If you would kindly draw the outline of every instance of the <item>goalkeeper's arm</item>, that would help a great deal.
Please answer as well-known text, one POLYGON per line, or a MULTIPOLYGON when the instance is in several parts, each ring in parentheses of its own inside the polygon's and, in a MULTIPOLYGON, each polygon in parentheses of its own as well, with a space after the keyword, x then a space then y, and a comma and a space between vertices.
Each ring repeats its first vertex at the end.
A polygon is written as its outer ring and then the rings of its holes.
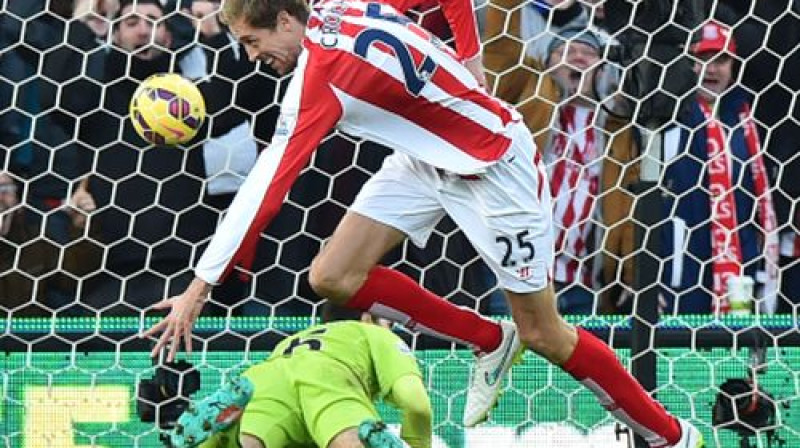
POLYGON ((386 400, 396 406, 403 413, 400 437, 413 448, 430 448, 432 443, 432 412, 430 400, 421 378, 417 375, 409 374, 401 377, 394 382, 386 400))

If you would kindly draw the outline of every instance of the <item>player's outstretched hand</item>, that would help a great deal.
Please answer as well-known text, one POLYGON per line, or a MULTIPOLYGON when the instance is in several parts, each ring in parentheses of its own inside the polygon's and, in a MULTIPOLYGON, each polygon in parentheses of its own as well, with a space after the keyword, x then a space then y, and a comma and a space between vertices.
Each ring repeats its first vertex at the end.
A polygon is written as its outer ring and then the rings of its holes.
POLYGON ((142 334, 142 337, 154 337, 160 333, 157 343, 151 352, 151 357, 157 357, 160 351, 169 345, 169 351, 166 361, 170 362, 174 361, 182 342, 188 355, 192 353, 192 330, 195 322, 202 310, 206 298, 210 292, 211 286, 199 278, 195 278, 183 294, 161 301, 151 308, 156 309, 170 309, 169 314, 161 321, 142 334))

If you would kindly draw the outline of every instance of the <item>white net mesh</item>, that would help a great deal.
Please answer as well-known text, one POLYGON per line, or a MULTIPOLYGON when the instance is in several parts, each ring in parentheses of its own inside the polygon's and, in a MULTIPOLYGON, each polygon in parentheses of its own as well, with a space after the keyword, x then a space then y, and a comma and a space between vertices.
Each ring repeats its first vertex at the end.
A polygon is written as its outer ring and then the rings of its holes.
MULTIPOLYGON (((555 206, 557 260, 554 275, 561 309, 571 320, 612 341, 623 359, 642 361, 635 371, 672 413, 691 420, 705 435, 709 446, 800 446, 796 369, 800 360, 796 330, 800 245, 795 207, 800 143, 800 5, 795 1, 754 2, 682 0, 675 2, 610 0, 578 2, 491 0, 475 4, 491 91, 519 107, 548 165, 555 206), (761 389, 754 395, 751 383, 732 381, 753 376, 761 389), (723 28, 704 27, 712 15, 723 28)), ((250 63, 243 48, 213 19, 196 24, 191 17, 215 10, 216 2, 166 2, 162 9, 143 0, 132 16, 130 4, 106 0, 0 1, 0 294, 4 323, 0 441, 7 447, 160 446, 157 428, 136 414, 169 413, 170 403, 137 402, 138 383, 155 375, 146 344, 135 335, 154 321, 142 319, 147 306, 184 288, 192 277, 191 269, 256 156, 272 139, 280 100, 288 82, 267 67, 250 63), (186 147, 151 147, 136 136, 127 117, 129 99, 138 82, 154 72, 178 72, 195 81, 205 97, 209 117, 198 138, 186 147)), ((325 139, 275 220, 262 235, 255 265, 250 272, 239 271, 216 290, 197 327, 203 351, 188 358, 202 374, 202 391, 213 390, 222 377, 262 358, 278 339, 316 320, 320 302, 306 282, 310 262, 359 190, 391 150, 335 132, 325 139)), ((405 332, 421 360, 435 411, 435 446, 628 446, 609 416, 580 385, 533 355, 515 371, 488 425, 471 431, 460 426, 471 354, 436 340, 405 332)), ((384 260, 450 301, 497 316, 508 312, 494 278, 453 222, 443 221, 424 250, 407 243, 384 260)), ((445 39, 450 33, 433 0, 410 14, 445 39)), ((389 408, 387 420, 399 421, 389 408)))

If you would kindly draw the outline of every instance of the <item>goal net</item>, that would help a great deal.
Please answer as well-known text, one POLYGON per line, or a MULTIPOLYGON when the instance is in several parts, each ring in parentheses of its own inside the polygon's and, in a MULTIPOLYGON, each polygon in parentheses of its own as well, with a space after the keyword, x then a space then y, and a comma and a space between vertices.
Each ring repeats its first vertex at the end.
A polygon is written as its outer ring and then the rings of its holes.
MULTIPOLYGON (((308 287, 309 264, 366 181, 392 150, 336 131, 327 136, 292 190, 276 220, 261 234, 254 266, 238 270, 214 291, 197 325, 191 367, 161 364, 149 357, 150 344, 137 335, 157 321, 149 306, 184 289, 192 277, 192 268, 255 159, 281 128, 277 111, 291 75, 281 77, 265 64, 249 62, 247 53, 216 19, 217 1, 0 0, 0 308, 3 318, 0 395, 0 447, 159 447, 159 428, 186 404, 183 395, 209 393, 231 375, 264 358, 279 339, 317 322, 323 300, 308 287), (140 81, 156 72, 177 72, 197 83, 209 113, 197 139, 182 147, 152 147, 137 137, 127 117, 129 98, 140 81), (178 398, 155 399, 144 390, 161 380, 178 398)), ((649 0, 478 0, 474 5, 490 92, 518 107, 547 165, 554 206, 556 257, 553 278, 564 317, 608 341, 635 375, 673 413, 696 424, 710 446, 800 446, 797 309, 800 298, 800 243, 797 212, 800 141, 800 5, 797 1, 649 0)), ((397 327, 419 358, 434 408, 434 447, 629 447, 638 443, 576 381, 531 353, 512 371, 499 405, 486 424, 471 430, 460 425, 472 359, 471 351, 397 327)), ((445 218, 423 249, 407 242, 383 260, 446 299, 500 319, 508 318, 508 308, 493 276, 455 225, 445 218)), ((447 42, 453 41, 437 2, 429 0, 408 14, 447 42)), ((390 406, 379 406, 388 422, 400 422, 390 406)))

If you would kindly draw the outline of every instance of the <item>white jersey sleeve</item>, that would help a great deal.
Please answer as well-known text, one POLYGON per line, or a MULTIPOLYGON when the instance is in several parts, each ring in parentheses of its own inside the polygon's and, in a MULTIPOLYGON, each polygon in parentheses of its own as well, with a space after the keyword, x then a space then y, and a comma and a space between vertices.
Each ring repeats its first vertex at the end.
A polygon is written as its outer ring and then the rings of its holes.
MULTIPOLYGON (((480 173, 500 159, 511 145, 510 127, 522 118, 514 109, 486 93, 449 48, 387 4, 340 0, 330 0, 312 8, 298 65, 285 97, 273 142, 262 154, 235 198, 226 216, 196 268, 197 276, 210 283, 217 283, 238 263, 249 269, 252 263, 260 233, 275 216, 294 182, 321 140, 334 126, 355 137, 361 137, 386 146, 445 171, 465 175, 480 173)), ((462 14, 465 9, 462 0, 443 0, 449 10, 462 14)))
POLYGON ((255 165, 242 185, 208 247, 198 262, 194 272, 198 277, 211 284, 216 284, 239 263, 249 267, 253 261, 260 233, 277 214, 290 189, 322 139, 329 133, 341 116, 341 107, 329 86, 319 66, 309 62, 308 51, 303 51, 282 103, 280 115, 272 142, 260 155, 255 165))

